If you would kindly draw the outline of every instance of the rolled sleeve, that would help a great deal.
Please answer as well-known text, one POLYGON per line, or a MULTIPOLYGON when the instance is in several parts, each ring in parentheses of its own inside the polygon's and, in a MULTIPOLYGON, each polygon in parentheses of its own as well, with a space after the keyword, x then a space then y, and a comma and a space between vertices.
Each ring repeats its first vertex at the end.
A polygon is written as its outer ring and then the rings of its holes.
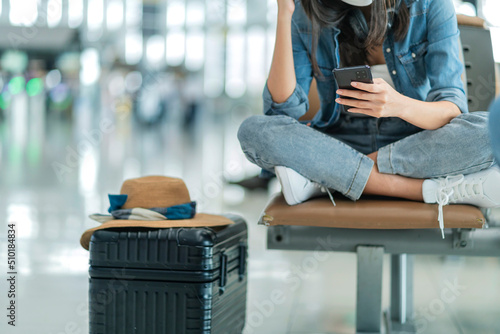
POLYGON ((305 114, 309 107, 308 97, 301 86, 302 85, 297 84, 292 94, 286 101, 282 103, 278 103, 274 102, 268 88, 266 83, 263 94, 264 110, 265 115, 286 115, 296 119, 298 119, 305 114))
POLYGON ((468 108, 467 99, 465 94, 463 90, 456 88, 442 88, 444 89, 434 90, 429 93, 426 100, 427 102, 444 101, 448 101, 454 103, 459 108, 462 113, 468 113, 468 108))
POLYGON ((428 20, 428 40, 429 44, 425 60, 428 76, 430 81, 431 89, 426 99, 427 102, 447 101, 455 103, 463 114, 468 112, 467 100, 463 84, 461 77, 464 70, 464 66, 460 59, 459 34, 455 10, 452 1, 448 0, 431 0, 428 11, 429 15, 428 20))

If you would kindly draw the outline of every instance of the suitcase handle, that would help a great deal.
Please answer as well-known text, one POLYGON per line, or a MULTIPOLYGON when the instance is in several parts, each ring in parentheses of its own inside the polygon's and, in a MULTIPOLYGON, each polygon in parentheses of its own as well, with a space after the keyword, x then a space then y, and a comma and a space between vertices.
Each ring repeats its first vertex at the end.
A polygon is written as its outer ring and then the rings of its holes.
POLYGON ((221 269, 220 278, 220 294, 224 293, 225 287, 227 280, 227 262, 228 256, 224 253, 222 251, 221 256, 221 262, 220 271, 221 269))
POLYGON ((247 247, 248 246, 244 243, 241 243, 239 246, 239 268, 238 272, 239 276, 239 281, 241 281, 244 279, 246 268, 247 247))

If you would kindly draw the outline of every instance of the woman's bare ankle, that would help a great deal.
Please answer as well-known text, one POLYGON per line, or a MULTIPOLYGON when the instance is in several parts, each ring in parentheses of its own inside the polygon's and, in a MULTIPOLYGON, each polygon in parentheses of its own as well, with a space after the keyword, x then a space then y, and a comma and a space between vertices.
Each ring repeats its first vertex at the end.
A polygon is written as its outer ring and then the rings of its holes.
POLYGON ((368 195, 375 195, 395 197, 403 198, 418 201, 423 201, 422 186, 424 180, 408 178, 400 175, 384 174, 380 173, 376 164, 375 163, 365 188, 363 194, 368 195))

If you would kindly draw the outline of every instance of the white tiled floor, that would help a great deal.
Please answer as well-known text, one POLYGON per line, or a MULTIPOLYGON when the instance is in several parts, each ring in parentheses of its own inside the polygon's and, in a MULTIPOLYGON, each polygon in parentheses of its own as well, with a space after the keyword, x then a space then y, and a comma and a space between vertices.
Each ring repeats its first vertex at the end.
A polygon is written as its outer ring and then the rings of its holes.
MULTIPOLYGON (((8 156, 9 144, 4 132, 3 156, 0 161, 0 217, 4 217, 0 229, 0 307, 6 309, 6 221, 15 221, 18 228, 18 324, 15 328, 7 327, 3 311, 1 316, 0 333, 44 334, 87 333, 88 253, 79 246, 81 232, 95 224, 86 217, 90 213, 104 211, 107 205, 106 194, 118 192, 123 178, 149 174, 167 174, 184 178, 194 198, 204 212, 235 212, 245 217, 249 227, 249 285, 246 334, 325 333, 354 333, 355 315, 356 260, 353 254, 333 253, 297 285, 289 277, 297 274, 293 266, 299 266, 308 253, 266 250, 266 227, 256 225, 258 217, 270 194, 265 192, 245 193, 237 187, 226 185, 222 179, 242 177, 256 171, 245 160, 239 149, 236 139, 237 126, 248 113, 237 111, 229 117, 211 112, 209 107, 206 116, 201 118, 192 135, 182 131, 173 123, 141 130, 129 119, 122 120, 111 134, 107 135, 80 160, 80 165, 72 168, 60 182, 51 166, 52 161, 65 161, 67 144, 74 148, 83 141, 81 133, 95 126, 95 120, 69 122, 53 120, 46 134, 39 157, 31 161, 23 154, 20 161, 8 156), (269 306, 272 292, 284 294, 283 303, 269 306)), ((491 258, 448 258, 417 256, 415 263, 415 308, 423 333, 465 334, 500 333, 500 260, 491 258), (431 307, 447 282, 456 280, 466 288, 452 303, 446 304, 444 311, 424 316, 420 315, 431 307)), ((388 306, 389 278, 389 258, 386 258, 383 305, 388 306)))

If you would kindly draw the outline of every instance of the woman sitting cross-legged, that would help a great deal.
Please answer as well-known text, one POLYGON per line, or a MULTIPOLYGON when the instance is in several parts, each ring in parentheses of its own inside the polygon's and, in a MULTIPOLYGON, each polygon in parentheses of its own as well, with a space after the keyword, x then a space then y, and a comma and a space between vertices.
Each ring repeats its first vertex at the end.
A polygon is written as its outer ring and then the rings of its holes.
POLYGON ((320 189, 337 191, 354 201, 363 194, 390 196, 438 204, 441 212, 443 205, 458 203, 487 207, 500 206, 500 170, 495 166, 488 133, 488 112, 469 113, 461 77, 463 66, 459 57, 459 35, 453 3, 447 0, 278 0, 278 19, 274 55, 264 94, 264 115, 250 117, 243 122, 237 134, 242 148, 249 160, 269 172, 275 172, 282 186, 282 191, 288 204, 295 205, 323 193, 320 189), (370 64, 374 78, 373 85, 354 81, 351 89, 339 90, 332 74, 332 69, 370 64), (310 123, 297 121, 308 109, 308 92, 314 76, 322 106, 310 123))

